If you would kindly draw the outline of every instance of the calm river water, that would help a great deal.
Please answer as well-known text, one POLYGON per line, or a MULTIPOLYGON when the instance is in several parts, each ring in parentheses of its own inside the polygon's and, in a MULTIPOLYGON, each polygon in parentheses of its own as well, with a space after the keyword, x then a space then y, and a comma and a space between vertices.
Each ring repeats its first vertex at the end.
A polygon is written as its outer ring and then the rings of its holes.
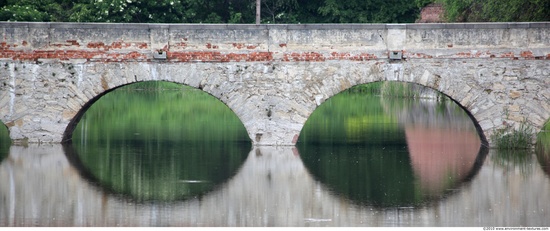
POLYGON ((222 103, 197 90, 184 89, 162 91, 121 89, 105 95, 88 110, 75 131, 72 144, 31 144, 27 146, 10 146, 6 128, 0 129, 0 226, 545 226, 550 226, 550 134, 541 133, 541 141, 535 150, 507 152, 486 149, 470 118, 452 101, 410 100, 353 93, 342 93, 328 100, 313 113, 303 129, 297 147, 253 147, 240 120, 222 103))

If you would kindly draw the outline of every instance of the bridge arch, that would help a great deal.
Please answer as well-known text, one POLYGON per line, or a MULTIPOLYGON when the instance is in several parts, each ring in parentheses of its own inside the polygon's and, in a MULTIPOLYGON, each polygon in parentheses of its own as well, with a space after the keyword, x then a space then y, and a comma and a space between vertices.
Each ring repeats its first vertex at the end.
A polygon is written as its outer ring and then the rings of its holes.
MULTIPOLYGON (((460 104, 460 101, 459 101, 431 86, 422 84, 412 81, 392 80, 388 80, 378 81, 374 80, 376 81, 372 81, 364 83, 359 83, 351 86, 333 95, 329 96, 326 100, 320 101, 317 105, 316 109, 323 103, 327 100, 333 97, 337 94, 339 94, 353 87, 361 85, 367 85, 379 82, 397 82, 421 86, 426 88, 450 100, 460 108, 462 109, 465 114, 469 117, 472 123, 475 127, 479 135, 482 144, 486 146, 488 145, 488 141, 486 135, 480 125, 477 119, 467 108, 460 104)), ((337 90, 339 89, 334 89, 337 90)))
MULTIPOLYGON (((165 75, 159 76, 155 69, 150 72, 152 76, 148 77, 144 76, 138 79, 136 75, 134 75, 135 78, 128 81, 112 81, 117 78, 107 74, 103 74, 99 82, 103 91, 92 90, 92 92, 97 93, 87 101, 83 102, 82 106, 78 110, 70 120, 63 134, 62 142, 67 142, 71 141, 74 130, 82 118, 90 108, 93 105, 104 96, 123 87, 138 83, 149 82, 169 82, 184 86, 189 86, 184 79, 186 78, 179 78, 165 75)), ((199 87, 192 87, 209 96, 227 106, 227 104, 203 89, 205 87, 199 84, 199 87)), ((238 117, 238 116, 229 106, 227 108, 238 117)), ((90 84, 92 88, 96 87, 93 82, 90 84)), ((84 94, 91 91, 83 91, 84 94)), ((79 68, 87 68, 82 66, 79 68)), ((242 125, 242 120, 239 119, 242 125)), ((92 80, 88 79, 91 83, 92 80)))
MULTIPOLYGON (((427 63, 391 62, 387 63, 373 62, 367 67, 341 66, 337 71, 333 69, 330 77, 316 83, 313 89, 321 89, 315 93, 315 108, 331 97, 353 86, 381 81, 393 81, 417 84, 430 88, 447 96, 463 109, 470 117, 479 133, 483 143, 491 145, 491 135, 498 130, 508 128, 518 129, 523 122, 539 131, 550 117, 550 104, 536 98, 548 99, 550 95, 550 90, 540 85, 542 80, 535 78, 523 77, 520 86, 509 86, 498 81, 505 81, 511 77, 506 77, 507 70, 506 66, 509 61, 499 60, 505 64, 491 64, 486 66, 472 62, 452 60, 446 62, 427 63), (535 97, 534 101, 526 100, 535 97)), ((543 67, 536 65, 526 65, 527 70, 521 71, 526 73, 543 67)), ((536 141, 535 134, 532 142, 536 141)))

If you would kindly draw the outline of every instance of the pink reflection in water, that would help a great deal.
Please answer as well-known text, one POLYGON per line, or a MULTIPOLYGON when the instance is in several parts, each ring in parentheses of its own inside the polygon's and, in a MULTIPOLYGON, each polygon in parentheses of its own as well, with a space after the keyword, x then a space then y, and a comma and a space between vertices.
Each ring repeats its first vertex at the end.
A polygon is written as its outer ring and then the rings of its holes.
POLYGON ((423 193, 431 195, 438 195, 455 184, 464 180, 472 170, 481 146, 481 142, 476 132, 469 130, 463 130, 444 128, 431 128, 420 125, 409 125, 405 127, 406 137, 413 170, 421 190, 423 193))

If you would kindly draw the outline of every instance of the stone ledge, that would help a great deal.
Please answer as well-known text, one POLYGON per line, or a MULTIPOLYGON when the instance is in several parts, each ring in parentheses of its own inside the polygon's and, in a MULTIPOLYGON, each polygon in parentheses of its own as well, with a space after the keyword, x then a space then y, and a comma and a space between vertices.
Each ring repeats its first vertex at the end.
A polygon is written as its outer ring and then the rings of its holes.
POLYGON ((0 22, 0 28, 40 28, 87 29, 161 29, 184 30, 194 30, 198 29, 209 30, 232 29, 237 30, 247 30, 286 29, 290 30, 311 29, 325 30, 334 29, 497 29, 520 28, 550 28, 550 22, 524 22, 490 23, 421 23, 399 24, 263 24, 259 25, 251 24, 163 24, 141 23, 83 23, 65 22, 61 23, 57 22, 0 22))

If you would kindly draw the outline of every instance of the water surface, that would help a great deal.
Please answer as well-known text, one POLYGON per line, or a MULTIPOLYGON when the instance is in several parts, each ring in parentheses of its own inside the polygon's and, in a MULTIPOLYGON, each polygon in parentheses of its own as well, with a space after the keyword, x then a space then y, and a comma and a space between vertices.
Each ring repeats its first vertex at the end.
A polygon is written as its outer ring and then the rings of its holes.
POLYGON ((549 226, 550 206, 549 150, 547 133, 541 133, 539 145, 534 151, 499 152, 485 148, 470 118, 451 101, 411 100, 354 94, 340 94, 328 100, 313 113, 304 127, 296 147, 253 147, 240 121, 224 104, 199 91, 179 87, 175 90, 152 91, 118 90, 106 95, 93 105, 80 122, 70 145, 49 144, 21 146, 8 145, 7 130, 0 130, 0 226, 549 226))

